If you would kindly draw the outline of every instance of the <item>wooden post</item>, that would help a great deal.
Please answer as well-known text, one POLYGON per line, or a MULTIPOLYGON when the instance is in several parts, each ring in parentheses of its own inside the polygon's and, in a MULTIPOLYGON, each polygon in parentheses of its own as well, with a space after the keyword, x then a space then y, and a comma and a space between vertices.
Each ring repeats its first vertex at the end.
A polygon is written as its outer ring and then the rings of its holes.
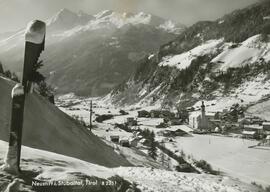
POLYGON ((92 104, 92 99, 90 102, 90 132, 92 129, 92 115, 93 111, 92 104))
POLYGON ((9 172, 13 174, 19 174, 20 170, 21 147, 22 143, 22 136, 24 115, 24 111, 25 97, 29 92, 31 88, 31 83, 33 71, 33 67, 38 61, 40 54, 44 50, 46 25, 44 22, 35 20, 29 23, 26 30, 25 37, 25 52, 23 73, 21 83, 16 84, 12 91, 11 98, 12 96, 12 107, 11 118, 10 131, 9 146, 6 158, 5 163, 2 168, 5 171, 9 172))

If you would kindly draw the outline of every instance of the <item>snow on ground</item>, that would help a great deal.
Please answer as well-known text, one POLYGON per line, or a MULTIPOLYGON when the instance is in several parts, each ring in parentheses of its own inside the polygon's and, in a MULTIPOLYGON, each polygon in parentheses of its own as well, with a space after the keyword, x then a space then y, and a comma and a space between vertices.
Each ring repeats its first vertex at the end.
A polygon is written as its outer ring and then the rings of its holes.
MULTIPOLYGON (((50 180, 59 180, 60 178, 64 180, 71 180, 75 178, 71 173, 79 172, 86 175, 94 175, 101 178, 106 178, 110 177, 115 174, 108 172, 108 168, 93 164, 77 159, 70 157, 65 156, 58 154, 23 146, 22 149, 22 169, 28 169, 30 168, 34 170, 40 171, 42 168, 42 172, 35 179, 50 180)), ((5 156, 8 144, 8 143, 0 140, 0 163, 3 162, 3 159, 5 156)))
POLYGON ((226 177, 219 177, 202 174, 189 174, 174 172, 158 170, 159 169, 143 168, 118 168, 116 170, 117 174, 131 181, 134 181, 140 184, 138 186, 142 191, 147 192, 151 192, 155 191, 156 192, 160 191, 165 192, 178 192, 182 191, 191 192, 219 192, 248 191, 252 190, 257 191, 256 188, 251 189, 250 186, 243 186, 240 182, 236 180, 232 180, 226 177))
MULTIPOLYGON (((270 94, 270 79, 266 80, 266 75, 261 74, 251 79, 246 81, 237 88, 232 90, 229 94, 225 96, 221 96, 218 92, 215 93, 216 97, 214 100, 205 101, 206 109, 207 111, 212 112, 222 111, 224 109, 228 109, 233 105, 237 103, 241 105, 248 105, 257 103, 259 101, 264 98, 269 96, 270 94)), ((201 101, 198 101, 193 107, 196 109, 200 109, 201 103, 201 101)))
POLYGON ((248 107, 247 113, 261 118, 267 121, 270 121, 270 100, 264 102, 262 102, 252 106, 249 109, 248 107))
MULTIPOLYGON (((174 142, 167 142, 166 146, 177 153, 180 153, 182 149, 187 155, 192 155, 197 160, 203 159, 210 163, 215 169, 218 169, 235 178, 238 178, 248 183, 255 181, 266 186, 270 180, 269 174, 266 170, 270 169, 270 151, 247 148, 252 145, 257 145, 256 141, 243 140, 238 138, 220 137, 204 135, 194 135, 194 137, 177 137, 177 140, 173 139, 174 142)), ((155 132, 157 141, 169 141, 163 136, 157 133, 161 131, 182 129, 184 131, 189 132, 193 130, 186 126, 172 126, 168 128, 155 128, 159 123, 163 122, 163 118, 137 118, 137 115, 138 110, 143 110, 132 107, 123 109, 130 114, 122 116, 117 114, 112 120, 105 121, 101 124, 98 124, 98 128, 93 130, 94 134, 109 141, 109 137, 112 135, 118 135, 122 138, 131 138, 135 136, 112 126, 116 123, 124 123, 128 117, 133 117, 138 119, 139 129, 148 129, 155 132)), ((231 97, 217 99, 212 101, 206 102, 206 110, 209 112, 220 110, 227 108, 236 103, 241 101, 240 97, 245 99, 244 103, 249 103, 257 100, 267 94, 267 85, 263 86, 260 84, 263 77, 259 76, 251 81, 254 83, 248 83, 233 92, 231 97), (251 94, 257 90, 256 95, 251 94), (235 97, 237 94, 239 98, 235 97)), ((113 146, 118 153, 128 157, 128 159, 134 162, 145 158, 133 150, 130 151, 119 146, 113 146)), ((105 107, 101 101, 97 101, 99 107, 95 108, 101 110, 100 108, 105 107)), ((147 164, 140 161, 138 165, 145 165, 147 164)), ((200 108, 201 102, 198 102, 196 107, 200 108)), ((112 109, 116 114, 119 111, 113 108, 112 109)), ((154 108, 151 107, 144 109, 149 110, 154 108)), ((148 161, 148 167, 151 163, 148 161)), ((71 111, 68 113, 72 113, 75 111, 71 111)), ((110 108, 105 110, 111 110, 110 108)))
POLYGON ((236 48, 232 48, 231 49, 230 44, 227 44, 219 55, 212 60, 212 62, 216 63, 220 63, 217 65, 219 65, 218 69, 222 71, 226 71, 229 68, 236 67, 240 67, 245 65, 248 63, 253 63, 257 61, 261 58, 263 58, 267 61, 269 61, 270 59, 270 43, 265 43, 260 40, 261 36, 260 35, 256 35, 249 38, 245 41, 240 44, 236 48))
POLYGON ((105 105, 98 100, 98 98, 85 98, 77 97, 72 93, 61 96, 56 99, 56 104, 59 108, 61 110, 67 114, 71 116, 78 116, 82 118, 85 122, 87 124, 89 124, 90 118, 90 103, 92 100, 93 104, 93 119, 94 119, 99 115, 105 114, 120 115, 119 110, 120 112, 120 109, 107 105, 105 105))
POLYGON ((222 51, 214 58, 213 58, 211 62, 216 63, 216 70, 226 71, 229 68, 240 67, 245 65, 248 63, 254 63, 262 58, 266 61, 270 61, 270 43, 264 42, 261 39, 261 35, 256 35, 249 38, 241 43, 237 45, 230 42, 224 43, 223 39, 214 40, 210 40, 188 51, 178 55, 164 57, 162 61, 158 66, 167 66, 176 67, 181 70, 189 67, 192 61, 199 56, 207 55, 215 53, 219 50, 222 51))
POLYGON ((176 137, 176 143, 166 143, 166 146, 173 150, 184 151, 186 155, 191 155, 197 160, 205 160, 213 166, 215 170, 220 170, 236 178, 238 178, 245 182, 249 183, 254 181, 263 185, 267 186, 270 182, 270 176, 269 172, 270 168, 270 149, 266 150, 254 149, 248 147, 259 143, 256 141, 248 140, 237 138, 217 136, 205 135, 193 135, 193 137, 176 137))
MULTIPOLYGON (((96 176, 100 178, 108 178, 115 175, 118 175, 131 182, 137 183, 139 188, 144 192, 148 192, 152 191, 159 192, 165 192, 163 191, 174 192, 185 191, 189 192, 197 191, 204 192, 214 192, 218 191, 231 192, 256 192, 260 190, 254 186, 245 184, 227 177, 221 176, 214 176, 202 174, 188 174, 162 170, 158 169, 141 167, 125 167, 113 168, 111 169, 96 165, 76 159, 48 152, 26 147, 22 147, 22 169, 25 171, 32 171, 38 173, 36 177, 31 179, 37 179, 41 181, 70 181, 81 180, 83 175, 88 176, 96 176)), ((5 155, 8 144, 6 142, 0 141, 0 164, 3 164, 3 158, 5 155)), ((4 172, 0 172, 1 176, 9 178, 4 172)), ((8 181, 12 183, 12 180, 8 181)))
POLYGON ((92 130, 93 133, 101 138, 105 139, 109 141, 110 140, 110 136, 119 136, 121 141, 121 139, 127 140, 125 139, 130 140, 128 139, 132 138, 133 134, 131 133, 126 132, 118 128, 114 128, 114 125, 110 125, 105 123, 100 123, 102 124, 96 124, 97 126, 97 128, 92 130))
POLYGON ((183 53, 179 55, 164 57, 162 62, 158 65, 161 66, 167 66, 176 67, 181 70, 186 68, 189 67, 193 59, 194 59, 199 56, 202 56, 208 54, 215 53, 220 44, 223 42, 223 39, 218 39, 220 40, 212 40, 208 41, 201 45, 187 52, 183 53))

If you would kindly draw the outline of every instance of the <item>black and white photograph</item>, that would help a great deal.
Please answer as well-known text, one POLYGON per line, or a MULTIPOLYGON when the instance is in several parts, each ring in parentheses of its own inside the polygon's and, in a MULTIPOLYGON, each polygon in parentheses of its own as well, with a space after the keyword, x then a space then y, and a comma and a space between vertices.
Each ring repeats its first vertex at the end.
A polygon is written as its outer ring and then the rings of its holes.
POLYGON ((270 0, 11 0, 0 0, 0 192, 270 192, 270 0))

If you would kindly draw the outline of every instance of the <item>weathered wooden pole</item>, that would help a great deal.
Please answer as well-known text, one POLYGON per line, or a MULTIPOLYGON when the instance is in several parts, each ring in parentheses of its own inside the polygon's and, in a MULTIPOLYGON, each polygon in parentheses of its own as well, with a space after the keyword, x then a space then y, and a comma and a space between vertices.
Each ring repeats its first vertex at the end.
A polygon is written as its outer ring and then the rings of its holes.
POLYGON ((92 129, 92 115, 93 111, 92 104, 92 99, 90 102, 90 132, 92 129))
POLYGON ((22 135, 24 115, 24 110, 25 98, 31 87, 31 83, 32 77, 34 71, 33 67, 38 61, 40 54, 44 50, 45 42, 46 24, 41 21, 36 20, 29 23, 26 30, 25 37, 25 51, 24 64, 22 78, 21 83, 16 84, 12 91, 11 95, 12 99, 12 105, 11 118, 10 131, 9 146, 7 154, 3 168, 3 170, 17 175, 20 171, 21 146, 22 144, 22 135))

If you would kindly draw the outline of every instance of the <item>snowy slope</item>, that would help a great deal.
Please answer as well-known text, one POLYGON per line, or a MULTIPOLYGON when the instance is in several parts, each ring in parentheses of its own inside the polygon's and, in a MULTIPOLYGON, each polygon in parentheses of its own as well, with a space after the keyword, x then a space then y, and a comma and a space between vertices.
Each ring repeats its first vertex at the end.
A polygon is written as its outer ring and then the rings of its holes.
MULTIPOLYGON (((126 104, 149 105, 154 105, 161 104, 168 99, 173 99, 172 102, 178 103, 182 101, 181 97, 185 96, 185 92, 181 95, 182 92, 181 87, 176 87, 175 84, 179 85, 182 81, 178 79, 182 75, 181 71, 189 68, 192 62, 197 61, 199 68, 198 72, 193 72, 196 74, 193 79, 189 79, 190 83, 196 90, 192 90, 192 99, 196 100, 194 107, 199 108, 201 101, 197 99, 201 96, 201 93, 207 91, 205 85, 215 83, 215 79, 211 77, 226 73, 229 69, 236 68, 240 68, 244 66, 255 67, 262 63, 266 63, 270 61, 270 42, 262 41, 262 35, 255 35, 240 43, 236 44, 232 42, 225 42, 224 39, 215 40, 215 39, 206 41, 195 47, 178 55, 170 54, 163 57, 157 62, 153 64, 154 60, 151 58, 144 63, 146 70, 149 70, 147 65, 152 66, 156 64, 157 66, 150 74, 135 80, 132 77, 129 81, 125 83, 125 89, 117 92, 113 92, 109 100, 115 103, 126 104), (199 74, 200 70, 208 70, 203 79, 195 79, 199 74), (195 59, 206 56, 210 59, 207 61, 200 61, 195 59), (172 91, 179 90, 173 98, 169 98, 172 91), (131 97, 130 93, 134 94, 131 97), (155 97, 155 102, 152 101, 155 97), (173 90, 170 89, 174 86, 173 90)), ((268 97, 270 93, 269 88, 269 78, 265 71, 252 76, 253 68, 249 74, 248 79, 241 79, 241 84, 228 88, 232 89, 224 96, 224 86, 218 84, 211 94, 212 99, 206 99, 208 110, 213 111, 221 111, 226 108, 228 109, 234 104, 238 103, 242 105, 248 106, 268 97)), ((145 72, 136 72, 140 74, 145 72)))
POLYGON ((165 66, 176 67, 180 70, 189 67, 192 61, 199 56, 209 55, 219 53, 216 57, 213 58, 211 62, 216 63, 216 70, 226 71, 229 68, 235 68, 243 66, 247 64, 252 64, 259 60, 263 58, 266 62, 270 60, 270 43, 261 41, 261 35, 256 35, 249 38, 243 42, 238 44, 235 48, 231 47, 235 44, 231 42, 226 42, 222 39, 216 40, 209 40, 194 48, 181 54, 177 55, 163 57, 162 61, 159 64, 159 66, 165 66))
MULTIPOLYGON (((229 191, 240 192, 257 192, 259 189, 249 184, 245 184, 231 178, 222 176, 213 176, 202 174, 188 174, 141 167, 133 167, 125 168, 123 167, 110 169, 76 159, 48 152, 26 147, 22 147, 22 169, 31 176, 22 175, 21 179, 18 182, 18 189, 23 190, 31 190, 31 181, 34 179, 39 182, 44 181, 48 182, 53 181, 57 182, 60 181, 82 181, 84 182, 91 177, 94 176, 98 178, 105 179, 110 178, 115 175, 118 175, 131 182, 135 182, 138 186, 136 186, 144 192, 151 192, 149 191, 162 192, 164 191, 173 192, 185 191, 190 192, 197 191, 204 192, 229 191)), ((0 181, 0 187, 3 189, 15 178, 0 171, 0 175, 4 177, 0 181)), ((0 165, 2 164, 4 155, 6 154, 7 143, 0 141, 0 165)), ((72 188, 76 191, 76 189, 87 189, 87 186, 83 186, 86 188, 79 188, 75 186, 72 186, 68 188, 70 192, 72 188)), ((99 188, 92 188, 89 186, 88 190, 95 191, 99 188)), ((108 189, 104 191, 109 191, 108 189)))
POLYGON ((170 56, 163 57, 162 61, 159 64, 159 66, 163 66, 176 67, 180 70, 184 69, 190 66, 190 65, 192 61, 193 60, 199 56, 208 55, 216 53, 223 41, 224 40, 220 39, 218 40, 210 40, 198 46, 191 50, 178 55, 170 56))
POLYGON ((222 52, 216 57, 211 61, 215 63, 219 63, 218 69, 222 71, 226 71, 229 68, 245 66, 247 64, 252 64, 262 58, 265 59, 266 62, 270 60, 270 43, 268 42, 263 42, 261 41, 261 37, 260 35, 256 35, 249 38, 243 42, 238 44, 236 48, 229 48, 232 44, 230 43, 226 43, 223 48, 222 52))
MULTIPOLYGON (((26 97, 24 126, 23 135, 23 143, 24 145, 74 157, 90 162, 110 167, 130 165, 128 161, 116 154, 113 149, 100 140, 99 138, 88 131, 84 128, 75 124, 70 117, 65 114, 53 105, 48 102, 43 98, 35 94, 31 94, 26 97)), ((1 104, 0 113, 0 139, 8 142, 9 134, 11 99, 11 90, 14 85, 14 82, 8 81, 0 77, 0 106, 1 104)))
MULTIPOLYGON (((270 94, 270 88, 269 90, 270 82, 270 81, 265 74, 259 74, 259 75, 255 77, 248 80, 247 80, 238 87, 231 90, 229 94, 225 95, 225 96, 221 94, 222 90, 219 90, 213 93, 213 96, 215 96, 215 99, 205 101, 207 109, 210 112, 221 112, 225 109, 230 109, 230 107, 237 103, 246 106, 253 105, 259 102, 260 104, 256 105, 248 110, 250 113, 256 112, 252 110, 259 109, 257 110, 260 110, 253 114, 259 115, 259 111, 263 112, 264 111, 268 112, 267 111, 267 107, 264 108, 258 107, 264 105, 260 101, 268 98, 270 94)), ((193 106, 194 108, 199 109, 201 105, 201 101, 197 101, 193 106)))

